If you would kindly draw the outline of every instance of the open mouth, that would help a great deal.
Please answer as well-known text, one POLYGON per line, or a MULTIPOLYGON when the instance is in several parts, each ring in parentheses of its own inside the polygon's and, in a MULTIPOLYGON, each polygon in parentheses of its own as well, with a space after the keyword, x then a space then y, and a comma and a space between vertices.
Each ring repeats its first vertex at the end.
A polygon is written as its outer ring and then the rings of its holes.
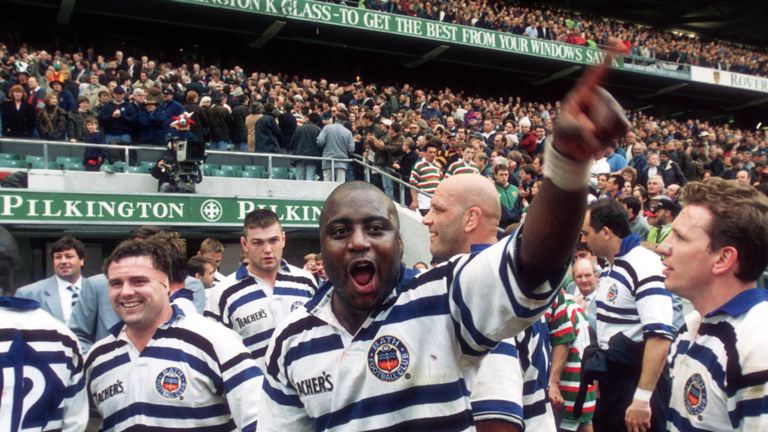
POLYGON ((376 272, 376 268, 373 262, 366 260, 361 260, 352 263, 349 268, 349 273, 352 279, 359 288, 364 290, 372 288, 374 278, 376 272))
POLYGON ((142 302, 137 300, 132 300, 134 301, 124 301, 120 303, 120 306, 124 309, 130 310, 134 309, 138 307, 142 304, 142 302))

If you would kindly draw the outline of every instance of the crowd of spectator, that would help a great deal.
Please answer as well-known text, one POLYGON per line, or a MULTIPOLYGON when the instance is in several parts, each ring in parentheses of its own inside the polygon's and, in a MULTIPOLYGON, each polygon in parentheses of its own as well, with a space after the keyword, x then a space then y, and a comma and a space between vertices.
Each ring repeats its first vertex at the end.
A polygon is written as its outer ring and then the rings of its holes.
MULTIPOLYGON (((67 53, 32 50, 24 44, 12 52, 0 44, 2 119, 3 136, 86 142, 165 145, 175 118, 186 112, 193 114, 189 132, 215 149, 347 158, 357 154, 379 169, 409 182, 414 165, 427 154, 427 144, 435 148, 434 163, 443 175, 473 167, 490 178, 499 164, 508 166, 508 182, 519 189, 518 209, 509 208, 513 220, 521 217, 535 192, 536 179, 542 174, 542 146, 560 112, 560 101, 525 101, 520 98, 475 97, 450 89, 419 89, 406 84, 396 86, 358 82, 337 82, 262 72, 247 73, 239 66, 224 70, 213 66, 160 63, 145 57, 133 58, 118 51, 107 57, 90 51, 67 53)), ((630 183, 647 187, 649 176, 662 175, 666 186, 712 175, 735 179, 743 169, 753 184, 762 182, 768 146, 765 130, 741 130, 700 120, 663 120, 637 112, 627 114, 633 128, 624 141, 615 144, 615 153, 595 166, 595 174, 621 172, 627 165, 634 170, 630 183)), ((341 163, 334 166, 339 172, 330 173, 330 165, 319 171, 312 163, 297 163, 298 178, 342 177, 362 179, 364 174, 341 163)), ((110 155, 91 150, 85 157, 86 169, 96 169, 110 155)), ((386 176, 374 175, 372 180, 391 196, 396 196, 397 186, 386 176)), ((407 204, 416 208, 411 196, 406 194, 407 204)))
MULTIPOLYGON (((768 53, 763 49, 753 48, 722 40, 705 40, 700 37, 600 16, 592 16, 581 12, 559 9, 546 5, 525 4, 520 2, 476 0, 463 1, 451 0, 364 0, 364 6, 369 9, 510 33, 589 47, 605 46, 609 36, 620 38, 633 55, 650 61, 655 60, 713 68, 753 75, 768 76, 768 53)), ((359 2, 341 1, 350 4, 359 2)))

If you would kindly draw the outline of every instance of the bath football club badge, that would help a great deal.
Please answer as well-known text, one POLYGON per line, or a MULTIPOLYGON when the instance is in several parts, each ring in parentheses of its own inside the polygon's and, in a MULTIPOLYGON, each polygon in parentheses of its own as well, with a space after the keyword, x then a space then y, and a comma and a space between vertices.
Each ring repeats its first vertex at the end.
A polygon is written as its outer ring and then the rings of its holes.
POLYGON ((397 338, 392 336, 381 336, 374 341, 371 346, 368 353, 367 360, 369 369, 375 377, 383 381, 391 382, 396 380, 403 376, 408 368, 410 359, 408 350, 404 343, 397 338))
POLYGON ((164 397, 172 399, 177 398, 185 391, 187 383, 186 378, 182 370, 174 367, 168 367, 159 373, 156 379, 156 390, 164 397))
POLYGON ((692 415, 699 415, 704 411, 707 405, 707 392, 706 385, 702 377, 699 373, 695 373, 687 380, 684 389, 684 401, 687 412, 692 415))

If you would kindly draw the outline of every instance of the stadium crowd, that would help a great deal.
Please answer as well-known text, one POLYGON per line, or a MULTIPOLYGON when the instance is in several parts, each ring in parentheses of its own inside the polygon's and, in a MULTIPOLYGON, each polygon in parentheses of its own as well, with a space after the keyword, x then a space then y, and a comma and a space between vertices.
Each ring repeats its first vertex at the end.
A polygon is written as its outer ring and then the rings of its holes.
POLYGON ((548 5, 530 5, 519 2, 479 1, 460 2, 455 0, 364 0, 364 6, 369 9, 510 33, 589 47, 606 46, 609 37, 618 37, 633 55, 648 61, 659 60, 675 63, 699 66, 760 76, 768 76, 768 55, 764 50, 721 40, 706 40, 698 36, 683 34, 601 16, 595 16, 575 11, 558 9, 548 5))

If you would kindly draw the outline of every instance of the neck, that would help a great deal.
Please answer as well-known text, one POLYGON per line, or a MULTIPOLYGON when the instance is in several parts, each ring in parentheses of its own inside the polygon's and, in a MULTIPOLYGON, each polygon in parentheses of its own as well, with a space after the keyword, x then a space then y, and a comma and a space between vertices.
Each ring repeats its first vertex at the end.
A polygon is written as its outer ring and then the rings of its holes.
POLYGON ((75 275, 74 275, 66 277, 58 277, 61 279, 71 284, 73 284, 77 282, 80 279, 81 275, 79 274, 75 275))
POLYGON ((722 306, 742 292, 755 287, 757 281, 743 282, 737 279, 732 275, 728 275, 730 277, 714 279, 711 284, 703 289, 697 289, 694 295, 688 298, 691 302, 693 306, 702 317, 722 306))
POLYGON ((280 267, 275 270, 271 272, 264 272, 256 269, 253 265, 249 264, 248 269, 249 273, 259 278, 268 283, 270 287, 274 287, 277 275, 279 271, 280 267))
POLYGON ((143 326, 127 325, 126 330, 126 334, 128 338, 137 350, 140 352, 145 348, 154 335, 156 331, 162 324, 170 319, 172 313, 172 309, 170 303, 168 303, 164 311, 158 315, 158 319, 154 322, 147 326, 143 326))
POLYGON ((343 300, 339 296, 334 293, 331 300, 332 311, 344 329, 348 331, 350 335, 355 335, 356 333, 368 317, 370 313, 369 311, 359 311, 354 309, 347 305, 343 304, 343 300))
POLYGON ((621 248, 622 239, 616 236, 611 239, 609 246, 609 250, 607 256, 605 257, 609 262, 613 266, 615 257, 619 252, 621 248))
POLYGON ((170 294, 173 294, 185 288, 185 285, 183 281, 181 282, 170 282, 169 286, 170 294))

